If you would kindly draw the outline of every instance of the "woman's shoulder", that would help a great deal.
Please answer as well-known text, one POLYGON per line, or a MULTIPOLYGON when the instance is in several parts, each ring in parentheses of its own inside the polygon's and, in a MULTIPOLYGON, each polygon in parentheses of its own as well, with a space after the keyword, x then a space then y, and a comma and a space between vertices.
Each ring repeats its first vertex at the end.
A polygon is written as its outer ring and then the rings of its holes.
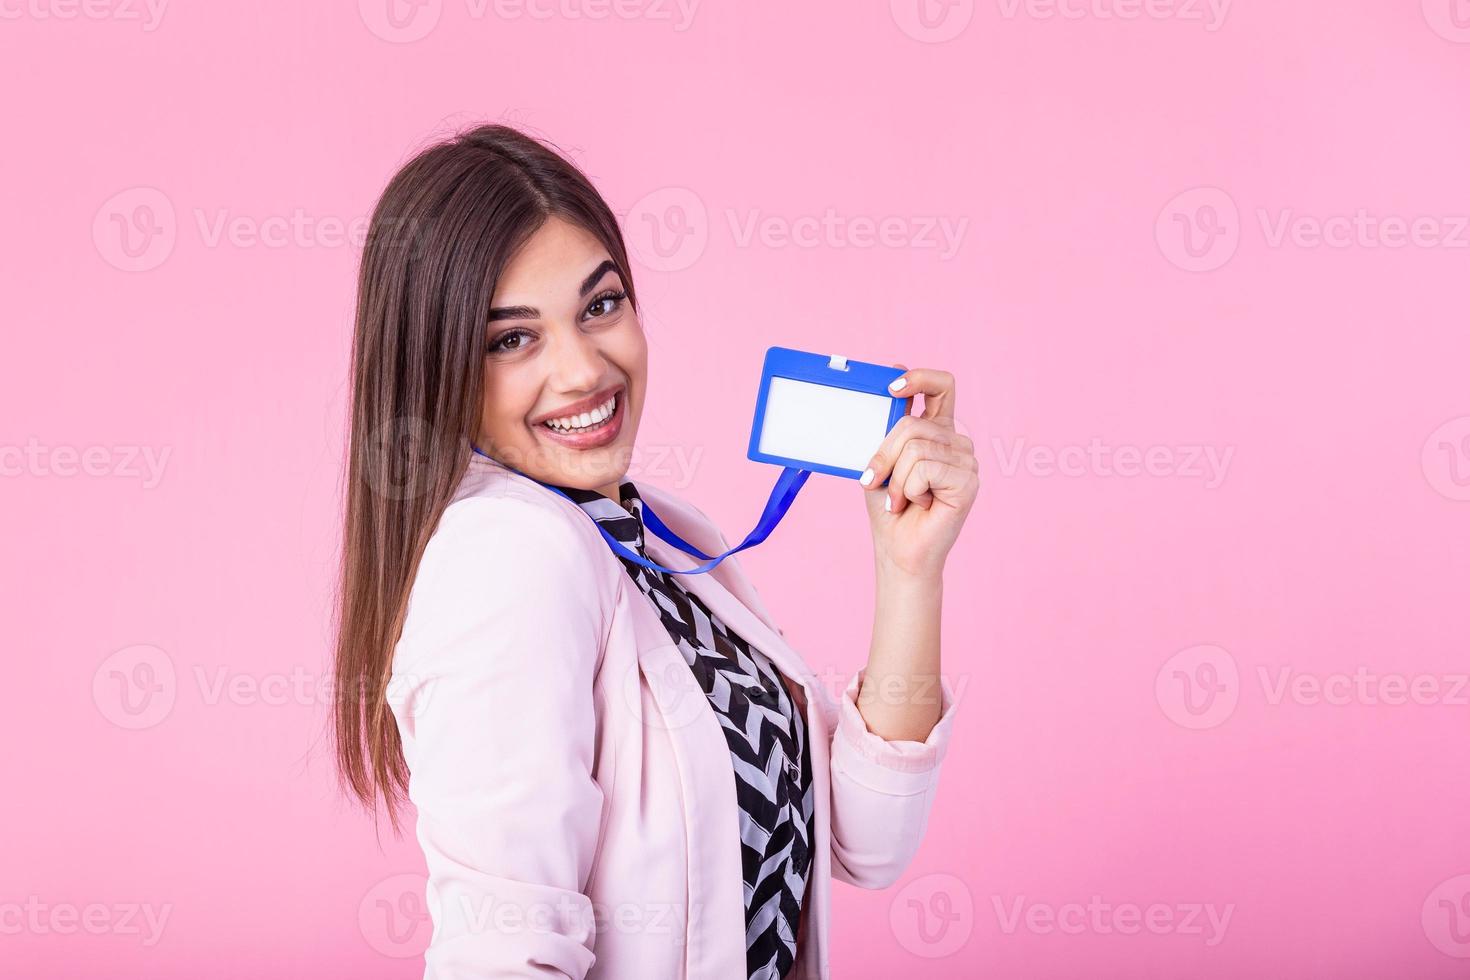
POLYGON ((607 549, 593 523, 573 503, 500 465, 471 463, 435 526, 421 557, 414 588, 434 588, 439 591, 478 590, 491 585, 513 584, 525 590, 533 586, 569 585, 592 577, 594 583, 608 579, 606 562, 598 560, 607 549))
POLYGON ((515 530, 519 535, 526 534, 547 538, 547 544, 559 545, 601 544, 601 536, 574 504, 535 482, 479 454, 474 454, 440 519, 431 539, 462 542, 464 537, 481 535, 489 531, 515 530))
POLYGON ((466 634, 488 631, 491 620, 499 623, 494 630, 505 636, 515 635, 516 624, 583 622, 588 625, 589 651, 594 650, 616 600, 618 584, 605 567, 610 553, 592 523, 577 509, 547 489, 498 467, 466 474, 434 528, 415 569, 395 663, 400 667, 462 640, 466 634), (567 514, 557 503, 573 508, 567 514))

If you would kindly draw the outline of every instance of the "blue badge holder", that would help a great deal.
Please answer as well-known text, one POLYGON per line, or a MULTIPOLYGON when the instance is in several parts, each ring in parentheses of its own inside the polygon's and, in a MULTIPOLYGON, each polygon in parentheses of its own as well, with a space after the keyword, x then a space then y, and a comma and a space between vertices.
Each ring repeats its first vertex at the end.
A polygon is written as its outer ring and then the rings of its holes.
MULTIPOLYGON (((765 355, 747 455, 751 460, 783 466, 755 528, 734 548, 712 557, 683 539, 660 519, 647 502, 643 500, 642 513, 645 526, 668 544, 705 563, 690 569, 672 569, 647 559, 625 546, 600 524, 596 525, 613 551, 626 560, 668 574, 689 575, 709 572, 727 557, 765 541, 790 508, 800 490, 813 471, 857 480, 863 471, 837 462, 799 458, 763 449, 774 381, 793 382, 883 397, 888 400, 884 436, 907 413, 909 398, 895 398, 886 386, 905 372, 893 367, 774 346, 765 355)), ((570 500, 561 489, 501 464, 570 500)), ((870 409, 882 409, 882 405, 870 405, 870 409)), ((871 447, 875 451, 881 437, 871 447)))

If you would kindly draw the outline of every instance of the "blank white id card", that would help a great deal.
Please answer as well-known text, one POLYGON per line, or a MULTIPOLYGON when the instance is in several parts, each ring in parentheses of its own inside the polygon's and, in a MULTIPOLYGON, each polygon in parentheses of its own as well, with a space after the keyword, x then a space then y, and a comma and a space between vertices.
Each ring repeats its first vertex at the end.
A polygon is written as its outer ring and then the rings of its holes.
POLYGON ((904 372, 894 367, 849 360, 842 356, 813 353, 773 346, 766 352, 747 457, 754 460, 857 479, 892 427, 908 411, 908 398, 894 398, 886 386, 904 372))

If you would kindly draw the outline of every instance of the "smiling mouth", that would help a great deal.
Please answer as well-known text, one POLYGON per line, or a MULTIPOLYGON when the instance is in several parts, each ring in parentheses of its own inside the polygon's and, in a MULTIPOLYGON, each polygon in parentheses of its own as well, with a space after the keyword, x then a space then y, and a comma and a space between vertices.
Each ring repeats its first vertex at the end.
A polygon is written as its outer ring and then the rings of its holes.
POLYGON ((594 432, 603 427, 612 420, 623 397, 623 390, 619 389, 602 404, 590 411, 573 416, 549 420, 540 424, 554 432, 566 434, 585 434, 594 432))
POLYGON ((587 412, 547 420, 537 424, 545 437, 568 448, 580 450, 596 449, 606 445, 617 439, 621 431, 626 410, 627 387, 622 385, 602 403, 587 412))

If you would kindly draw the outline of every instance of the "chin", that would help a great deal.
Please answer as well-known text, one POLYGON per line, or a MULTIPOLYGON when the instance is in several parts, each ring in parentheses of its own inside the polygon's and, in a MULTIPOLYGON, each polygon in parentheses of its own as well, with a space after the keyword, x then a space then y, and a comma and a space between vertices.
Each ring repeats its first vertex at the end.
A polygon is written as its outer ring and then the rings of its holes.
POLYGON ((621 482, 626 476, 632 451, 632 446, 613 445, 607 447, 562 455, 551 468, 560 475, 554 482, 564 486, 574 486, 585 489, 595 489, 614 482, 621 482))

